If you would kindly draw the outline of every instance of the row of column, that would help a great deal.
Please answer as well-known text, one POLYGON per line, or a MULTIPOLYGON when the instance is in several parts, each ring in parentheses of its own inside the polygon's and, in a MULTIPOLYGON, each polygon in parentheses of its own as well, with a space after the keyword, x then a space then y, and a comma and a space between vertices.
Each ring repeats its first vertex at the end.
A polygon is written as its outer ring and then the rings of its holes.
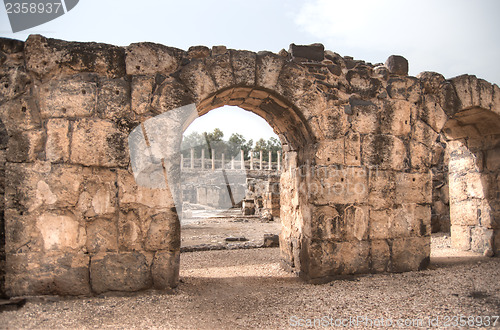
MULTIPOLYGON (((193 169, 195 168, 195 164, 194 149, 190 149, 190 168, 193 169)), ((201 168, 205 170, 205 160, 206 162, 205 153, 205 149, 201 149, 201 168)), ((245 169, 244 152, 243 150, 240 150, 240 155, 241 159, 240 164, 240 169, 245 169)), ((262 170, 264 169, 263 162, 263 154, 262 149, 259 153, 259 169, 262 170)), ((272 170, 272 153, 273 152, 269 151, 268 158, 269 159, 267 167, 268 170, 272 170)), ((281 165, 281 151, 277 151, 277 169, 280 169, 281 165)), ((254 162, 253 152, 250 152, 250 168, 251 170, 255 169, 254 162)), ((215 153, 214 151, 211 158, 211 169, 215 171, 215 153)), ((225 156, 223 152, 221 155, 221 168, 224 168, 225 162, 225 156)), ((184 167, 184 156, 181 152, 181 169, 185 168, 184 167)), ((235 162, 234 157, 231 161, 231 169, 235 169, 235 162)))

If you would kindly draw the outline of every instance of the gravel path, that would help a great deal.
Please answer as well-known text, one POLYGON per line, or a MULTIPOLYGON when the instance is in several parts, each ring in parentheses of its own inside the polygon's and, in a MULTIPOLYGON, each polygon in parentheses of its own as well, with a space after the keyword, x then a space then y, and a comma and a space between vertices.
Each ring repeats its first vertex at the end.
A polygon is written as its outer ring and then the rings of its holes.
MULTIPOLYGON (((353 325, 356 318, 366 318, 366 323, 357 323, 360 328, 369 327, 370 322, 392 322, 396 326, 399 319, 414 322, 434 320, 434 325, 444 326, 447 320, 452 326, 454 316, 481 316, 483 325, 489 315, 500 315, 500 258, 487 258, 456 253, 451 257, 442 251, 450 253, 448 238, 440 236, 433 238, 433 255, 431 267, 426 271, 395 274, 380 274, 348 277, 323 285, 307 284, 279 268, 279 250, 275 248, 243 250, 227 250, 186 253, 182 254, 181 284, 174 294, 147 292, 126 296, 113 295, 85 298, 60 299, 51 297, 30 299, 26 305, 17 311, 5 311, 0 314, 0 327, 9 329, 30 328, 51 329, 64 328, 116 328, 137 329, 152 328, 197 329, 289 328, 316 319, 317 325, 333 325, 337 322, 353 325)), ((495 326, 500 327, 500 319, 495 326)))

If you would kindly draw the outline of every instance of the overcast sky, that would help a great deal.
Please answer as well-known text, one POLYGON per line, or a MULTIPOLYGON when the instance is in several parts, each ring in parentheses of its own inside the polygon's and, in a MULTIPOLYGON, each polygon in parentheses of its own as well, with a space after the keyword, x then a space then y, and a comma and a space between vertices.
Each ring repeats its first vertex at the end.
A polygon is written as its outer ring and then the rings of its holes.
MULTIPOLYGON (((500 0, 341 0, 312 0, 308 1, 288 0, 217 1, 125 0, 80 0, 79 4, 65 15, 43 25, 22 32, 12 33, 4 6, 0 11, 0 36, 25 40, 29 34, 35 33, 66 40, 103 42, 125 46, 134 42, 151 41, 187 50, 191 45, 224 45, 236 49, 280 51, 292 42, 298 44, 323 43, 326 49, 374 63, 384 62, 389 55, 396 54, 403 55, 410 61, 410 75, 416 75, 422 71, 437 71, 449 78, 466 73, 472 74, 498 84, 500 80, 500 0)), ((226 131, 235 126, 235 121, 221 121, 221 117, 212 119, 212 123, 226 131)), ((240 122, 246 123, 245 115, 240 122)))

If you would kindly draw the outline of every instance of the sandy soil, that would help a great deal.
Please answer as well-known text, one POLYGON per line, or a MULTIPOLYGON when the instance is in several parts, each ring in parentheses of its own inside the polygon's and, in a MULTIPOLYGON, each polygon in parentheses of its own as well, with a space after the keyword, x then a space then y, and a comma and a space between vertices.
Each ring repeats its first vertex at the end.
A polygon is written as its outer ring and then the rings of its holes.
MULTIPOLYGON (((500 314, 500 258, 486 258, 472 254, 464 254, 449 248, 449 238, 442 235, 435 235, 432 241, 433 245, 431 266, 425 271, 396 274, 375 274, 347 277, 322 285, 307 284, 279 268, 279 248, 210 251, 183 253, 181 257, 181 285, 172 294, 151 291, 127 295, 121 294, 111 294, 95 297, 66 298, 48 297, 31 298, 20 310, 0 312, 0 328, 14 329, 27 328, 76 328, 80 329, 109 328, 143 329, 148 328, 195 329, 291 328, 316 320, 316 325, 329 326, 341 323, 362 328, 371 328, 379 322, 392 322, 395 327, 400 322, 407 322, 428 327, 429 321, 441 327, 460 321, 459 316, 476 316, 475 324, 493 323, 493 316, 500 314)), ((500 327, 500 319, 495 326, 500 327)))

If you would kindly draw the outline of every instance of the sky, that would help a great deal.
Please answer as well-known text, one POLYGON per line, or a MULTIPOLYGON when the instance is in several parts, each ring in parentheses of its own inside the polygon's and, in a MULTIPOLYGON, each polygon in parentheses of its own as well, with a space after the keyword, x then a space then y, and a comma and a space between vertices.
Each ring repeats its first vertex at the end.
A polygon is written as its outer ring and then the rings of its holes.
MULTIPOLYGON (((228 0, 217 1, 127 0, 80 0, 76 7, 57 19, 22 32, 12 33, 5 8, 0 6, 0 36, 24 40, 31 34, 41 34, 47 37, 69 40, 103 42, 123 46, 142 41, 155 42, 187 50, 192 45, 225 45, 229 48, 257 51, 266 50, 277 52, 282 49, 288 49, 290 43, 302 44, 323 43, 326 49, 372 63, 382 63, 392 54, 402 55, 409 60, 411 76, 424 71, 436 71, 449 78, 465 73, 472 74, 496 84, 500 84, 500 18, 500 0, 307 0, 254 0, 250 1, 228 0)), ((236 122, 242 122, 247 128, 249 121, 248 114, 236 120, 210 117, 210 125, 216 123, 224 131, 234 128, 236 122)), ((270 134, 268 130, 262 130, 263 137, 270 134)), ((262 131, 256 127, 253 132, 262 131)))

